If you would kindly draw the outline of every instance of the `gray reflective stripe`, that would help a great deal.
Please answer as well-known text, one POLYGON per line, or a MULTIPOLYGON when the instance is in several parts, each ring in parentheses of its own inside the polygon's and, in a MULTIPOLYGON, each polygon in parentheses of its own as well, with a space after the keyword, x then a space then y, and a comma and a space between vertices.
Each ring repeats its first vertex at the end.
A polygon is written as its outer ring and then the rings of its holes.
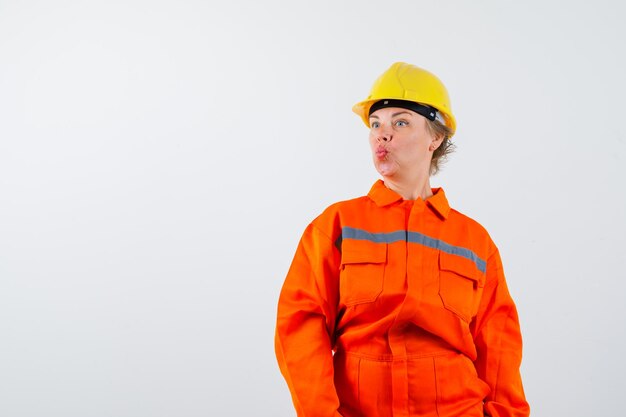
POLYGON ((486 262, 469 249, 463 247, 451 245, 441 240, 430 237, 421 233, 401 230, 387 233, 373 233, 360 229, 349 227, 342 227, 342 239, 366 240, 376 243, 392 243, 402 241, 419 244, 450 254, 463 257, 472 261, 481 272, 485 274, 486 268, 486 262))
POLYGON ((385 233, 371 233, 364 230, 348 227, 342 227, 342 239, 346 239, 365 240, 377 243, 391 243, 399 241, 407 241, 407 232, 402 230, 393 232, 385 233))
POLYGON ((484 274, 486 270, 486 262, 480 258, 472 251, 466 248, 459 246, 454 246, 442 241, 417 232, 412 232, 408 231, 408 242, 421 244, 425 246, 440 250, 449 254, 460 256, 468 259, 475 263, 476 267, 484 274))

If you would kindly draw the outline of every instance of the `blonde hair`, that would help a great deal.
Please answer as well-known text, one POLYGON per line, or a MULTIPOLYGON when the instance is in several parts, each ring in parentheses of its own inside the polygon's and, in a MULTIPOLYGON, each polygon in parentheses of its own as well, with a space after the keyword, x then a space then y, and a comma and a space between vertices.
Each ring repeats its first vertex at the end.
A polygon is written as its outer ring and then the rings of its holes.
POLYGON ((432 121, 427 119, 427 127, 430 133, 435 137, 443 137, 443 141, 437 149, 433 153, 430 165, 430 175, 434 175, 438 173, 443 163, 447 161, 449 154, 453 153, 456 147, 450 140, 450 136, 452 132, 450 128, 436 120, 432 121))

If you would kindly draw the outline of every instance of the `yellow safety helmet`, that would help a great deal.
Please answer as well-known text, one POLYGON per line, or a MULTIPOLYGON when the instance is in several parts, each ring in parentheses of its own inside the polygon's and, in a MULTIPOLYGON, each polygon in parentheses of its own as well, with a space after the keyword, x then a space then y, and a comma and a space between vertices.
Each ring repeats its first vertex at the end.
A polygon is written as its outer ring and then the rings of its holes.
MULTIPOLYGON (((352 109, 360 117, 369 128, 369 117, 372 106, 382 100, 389 99, 391 103, 385 103, 378 108, 388 106, 396 100, 408 101, 436 109, 440 113, 446 126, 451 129, 451 138, 456 131, 456 122, 451 110, 450 101, 447 90, 441 81, 433 74, 423 69, 413 65, 401 62, 396 62, 376 80, 367 99, 354 105, 352 109)), ((439 119, 435 113, 416 111, 431 120, 439 119)))

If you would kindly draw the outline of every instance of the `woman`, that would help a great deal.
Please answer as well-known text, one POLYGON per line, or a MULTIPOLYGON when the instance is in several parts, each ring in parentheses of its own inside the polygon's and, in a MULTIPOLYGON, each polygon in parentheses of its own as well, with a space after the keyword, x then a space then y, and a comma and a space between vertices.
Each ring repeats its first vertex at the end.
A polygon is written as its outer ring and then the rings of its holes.
POLYGON ((430 188, 429 176, 437 171, 441 158, 450 152, 450 140, 456 129, 446 89, 433 74, 409 64, 395 63, 376 81, 368 98, 352 108, 370 129, 369 140, 375 167, 383 179, 376 182, 367 196, 331 205, 305 229, 280 295, 276 333, 276 352, 280 368, 289 386, 298 416, 386 417, 391 416, 452 417, 521 417, 530 415, 519 373, 522 345, 516 308, 508 292, 498 250, 483 227, 450 207, 443 190, 430 188))

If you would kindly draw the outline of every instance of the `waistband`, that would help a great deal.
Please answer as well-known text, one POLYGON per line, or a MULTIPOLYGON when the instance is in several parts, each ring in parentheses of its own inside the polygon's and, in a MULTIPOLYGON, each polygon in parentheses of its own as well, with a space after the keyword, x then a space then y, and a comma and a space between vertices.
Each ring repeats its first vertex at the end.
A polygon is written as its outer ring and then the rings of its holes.
POLYGON ((420 353, 413 353, 402 356, 398 356, 390 354, 372 354, 361 352, 340 350, 336 350, 335 355, 342 355, 355 357, 372 361, 383 362, 391 362, 417 360, 429 358, 464 355, 463 353, 455 350, 442 350, 420 353))

